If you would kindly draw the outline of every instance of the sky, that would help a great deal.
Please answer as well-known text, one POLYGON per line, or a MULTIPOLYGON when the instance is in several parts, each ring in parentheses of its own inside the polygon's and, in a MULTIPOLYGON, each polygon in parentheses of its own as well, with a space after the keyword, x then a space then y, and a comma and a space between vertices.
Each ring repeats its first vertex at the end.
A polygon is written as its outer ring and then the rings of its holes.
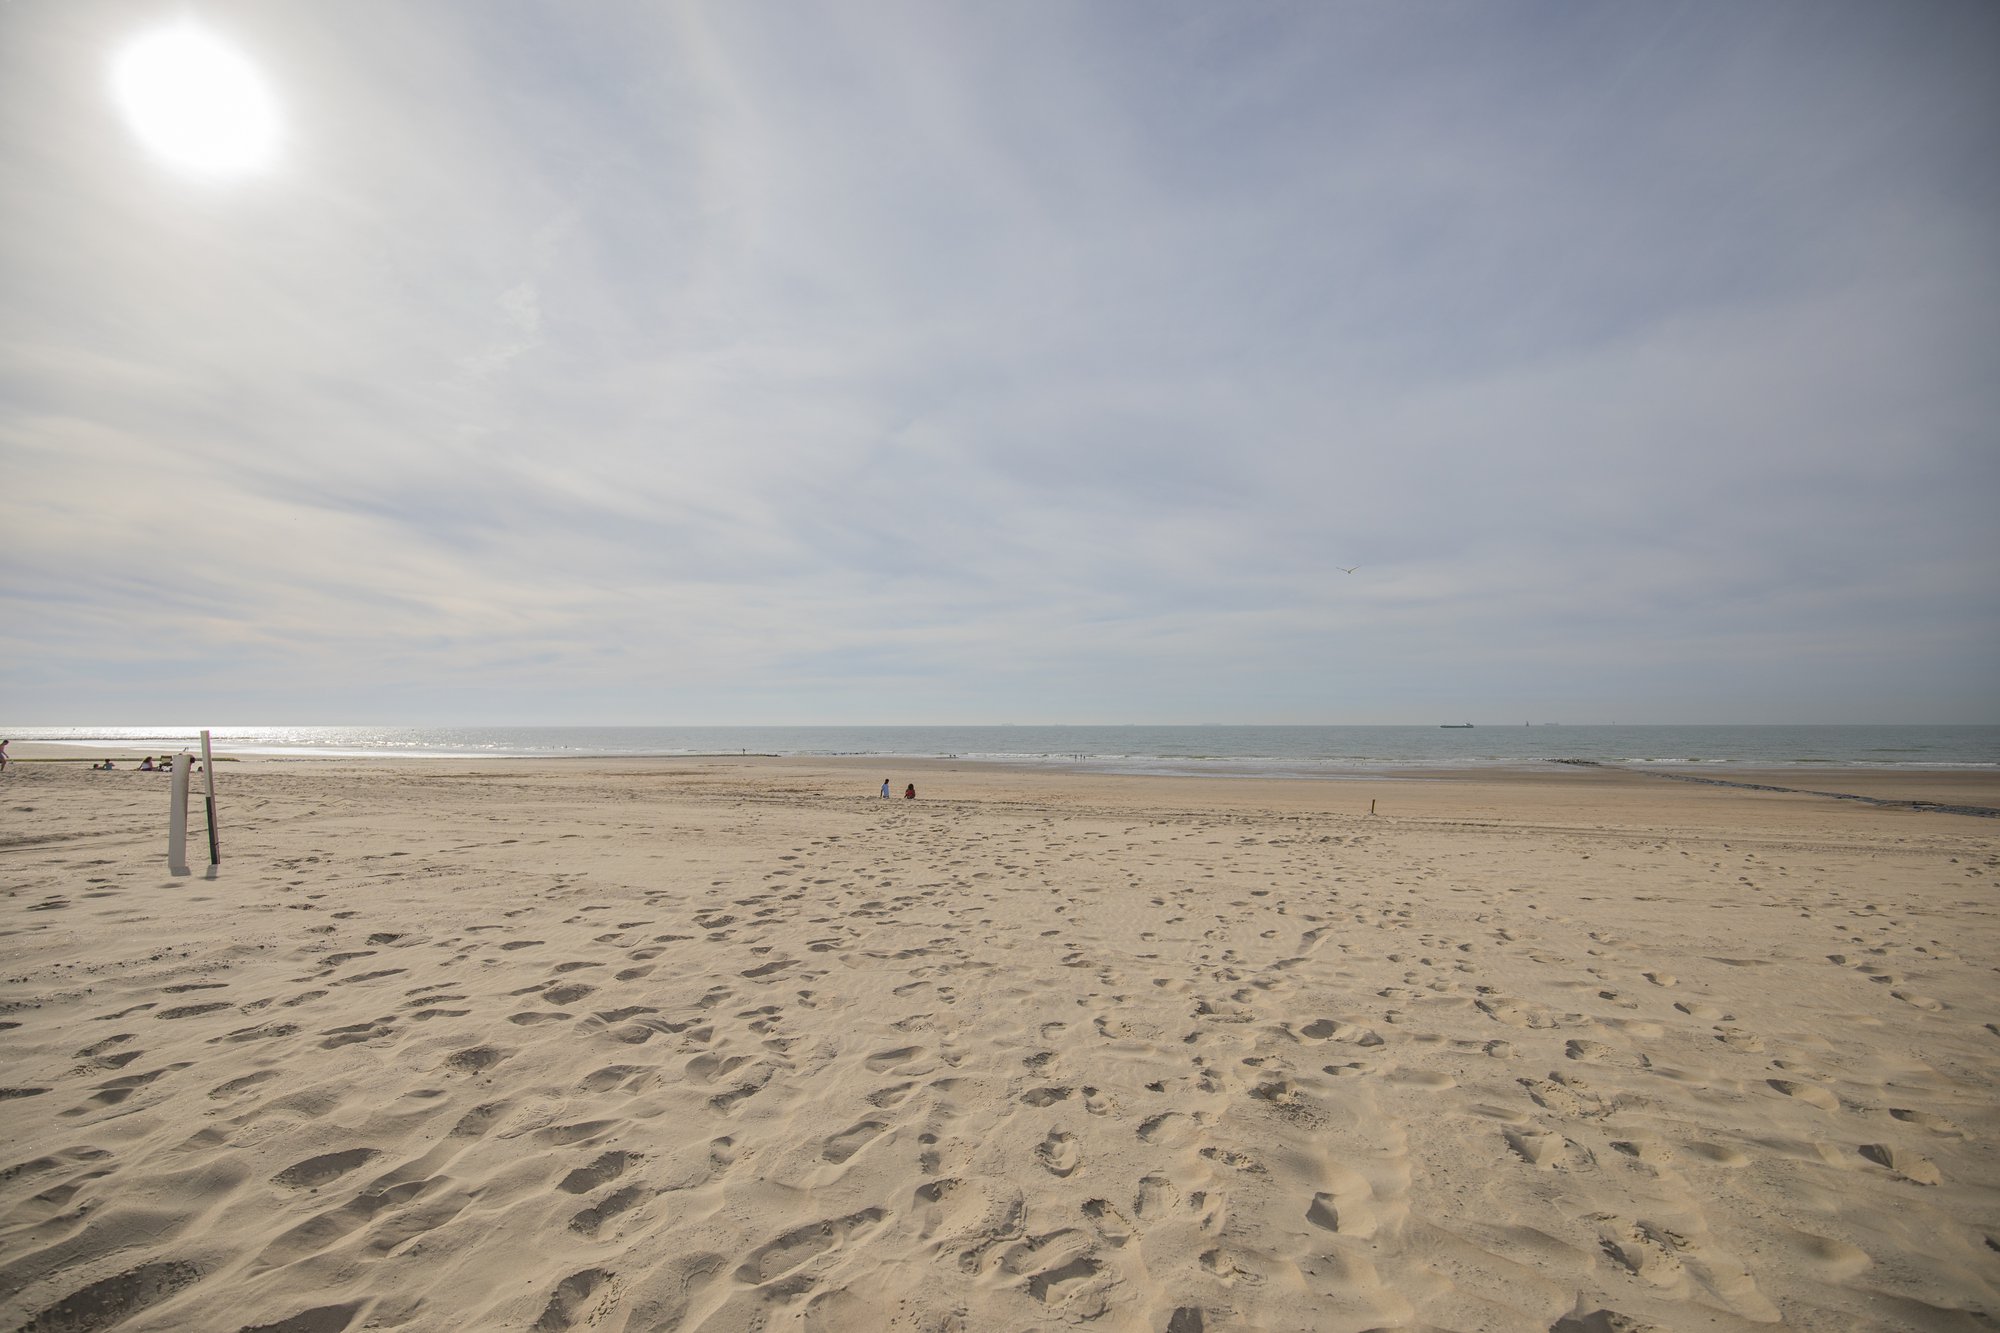
POLYGON ((885 723, 2000 722, 2000 7, 1980 0, 1297 3, 634 3, 0 0, 0 720, 21 724, 885 723), (113 95, 113 64, 137 39, 192 23, 254 66, 276 111, 268 158, 240 171, 190 170, 156 152, 113 95))

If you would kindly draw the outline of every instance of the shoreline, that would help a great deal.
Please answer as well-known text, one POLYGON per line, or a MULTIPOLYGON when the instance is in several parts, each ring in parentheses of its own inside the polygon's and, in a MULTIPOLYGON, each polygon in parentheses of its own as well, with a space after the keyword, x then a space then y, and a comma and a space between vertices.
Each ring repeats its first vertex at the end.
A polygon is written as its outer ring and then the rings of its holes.
MULTIPOLYGON (((232 774, 258 768, 303 771, 434 771, 452 768, 506 774, 676 771, 688 765, 709 768, 783 769, 802 773, 959 774, 980 788, 1057 776, 1081 781, 1189 788, 1208 799, 1211 788, 1336 789, 1322 802, 1330 809, 1353 809, 1373 787, 1407 790, 1418 783, 1467 787, 1651 780, 1742 795, 1780 796, 1854 802, 1915 813, 2000 818, 2000 770, 1826 765, 1711 765, 1692 773, 1676 767, 1557 759, 1527 762, 1425 767, 1401 765, 1323 773, 1129 772, 1091 764, 938 757, 824 756, 736 753, 647 756, 436 756, 231 753, 217 749, 214 758, 232 774)), ((9 766, 98 762, 107 757, 104 749, 71 743, 33 742, 18 746, 9 766)), ((119 773, 134 772, 141 755, 111 754, 119 773)), ((1321 804, 1287 795, 1284 803, 1321 804)), ((907 779, 894 779, 898 794, 907 779)))
MULTIPOLYGON (((1481 732, 1414 726, 702 726, 224 727, 214 730, 217 753, 262 760, 592 762, 670 762, 735 756, 984 763, 1133 775, 1351 781, 1407 770, 1439 772, 1508 770, 1570 760, 1605 763, 1637 770, 1734 776, 1753 769, 2000 772, 2000 725, 1770 725, 1759 726, 1597 725, 1555 729, 1490 728, 1481 732)), ((132 756, 155 747, 172 752, 193 743, 192 727, 35 727, 13 737, 23 758, 38 752, 132 756)))

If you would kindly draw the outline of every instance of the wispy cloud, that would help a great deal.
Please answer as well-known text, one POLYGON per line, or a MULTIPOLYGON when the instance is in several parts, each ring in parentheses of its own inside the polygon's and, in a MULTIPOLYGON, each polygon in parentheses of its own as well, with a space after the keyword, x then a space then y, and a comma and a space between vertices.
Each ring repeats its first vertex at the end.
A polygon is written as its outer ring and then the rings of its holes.
POLYGON ((2000 543, 1985 512, 2000 486, 1994 45, 2000 22, 1977 6, 1670 5, 1582 14, 1569 7, 847 6, 510 7, 211 3, 200 16, 263 66, 283 100, 286 151, 272 172, 228 183, 184 179, 144 157, 103 97, 105 62, 145 16, 110 2, 1 10, 0 520, 5 530, 5 712, 27 722, 187 713, 329 721, 1388 720, 1474 712, 1695 720, 1992 719, 2000 702, 2000 543))

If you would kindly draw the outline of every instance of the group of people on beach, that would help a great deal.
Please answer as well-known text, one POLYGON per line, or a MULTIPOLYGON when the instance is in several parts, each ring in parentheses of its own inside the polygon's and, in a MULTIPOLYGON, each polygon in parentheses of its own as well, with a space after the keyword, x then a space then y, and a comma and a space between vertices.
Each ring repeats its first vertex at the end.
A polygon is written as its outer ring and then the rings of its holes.
MULTIPOLYGON (((170 755, 162 755, 156 761, 151 755, 143 757, 136 770, 145 772, 170 771, 174 764, 174 757, 170 755)), ((90 765, 93 771, 115 771, 116 765, 112 760, 107 759, 101 763, 90 765)), ((197 761, 192 767, 193 772, 199 773, 202 769, 197 761)))
MULTIPOLYGON (((138 771, 171 771, 175 758, 170 755, 162 755, 156 760, 150 755, 143 758, 137 767, 138 771)), ((0 772, 4 772, 9 762, 7 747, 11 743, 9 739, 0 739, 0 772)), ((116 765, 113 760, 107 759, 89 766, 94 771, 116 771, 116 765)), ((202 770, 198 761, 192 765, 192 771, 199 774, 202 770)), ((913 787, 907 794, 914 797, 913 787)))
MULTIPOLYGON (((885 779, 882 784, 879 795, 884 799, 892 798, 891 780, 885 779)), ((913 783, 906 786, 903 795, 905 799, 916 799, 916 790, 913 783)))

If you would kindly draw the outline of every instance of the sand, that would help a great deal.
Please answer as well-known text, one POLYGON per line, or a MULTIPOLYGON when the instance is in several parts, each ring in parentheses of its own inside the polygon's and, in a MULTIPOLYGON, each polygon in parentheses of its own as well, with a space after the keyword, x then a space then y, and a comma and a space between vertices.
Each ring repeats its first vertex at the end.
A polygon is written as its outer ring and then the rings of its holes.
MULTIPOLYGON (((221 770, 224 864, 214 877, 164 873, 165 777, 23 762, 0 777, 0 1328, 46 1330, 916 1329, 1290 1330, 1987 1329, 2000 1302, 2000 1016, 1997 821, 1583 771, 1321 782, 1123 779, 994 767, 707 760, 610 764, 246 763, 221 770), (876 798, 881 778, 918 784, 918 802, 876 798)), ((1872 781, 1889 797, 2000 805, 1991 778, 1902 775, 1872 781)))

